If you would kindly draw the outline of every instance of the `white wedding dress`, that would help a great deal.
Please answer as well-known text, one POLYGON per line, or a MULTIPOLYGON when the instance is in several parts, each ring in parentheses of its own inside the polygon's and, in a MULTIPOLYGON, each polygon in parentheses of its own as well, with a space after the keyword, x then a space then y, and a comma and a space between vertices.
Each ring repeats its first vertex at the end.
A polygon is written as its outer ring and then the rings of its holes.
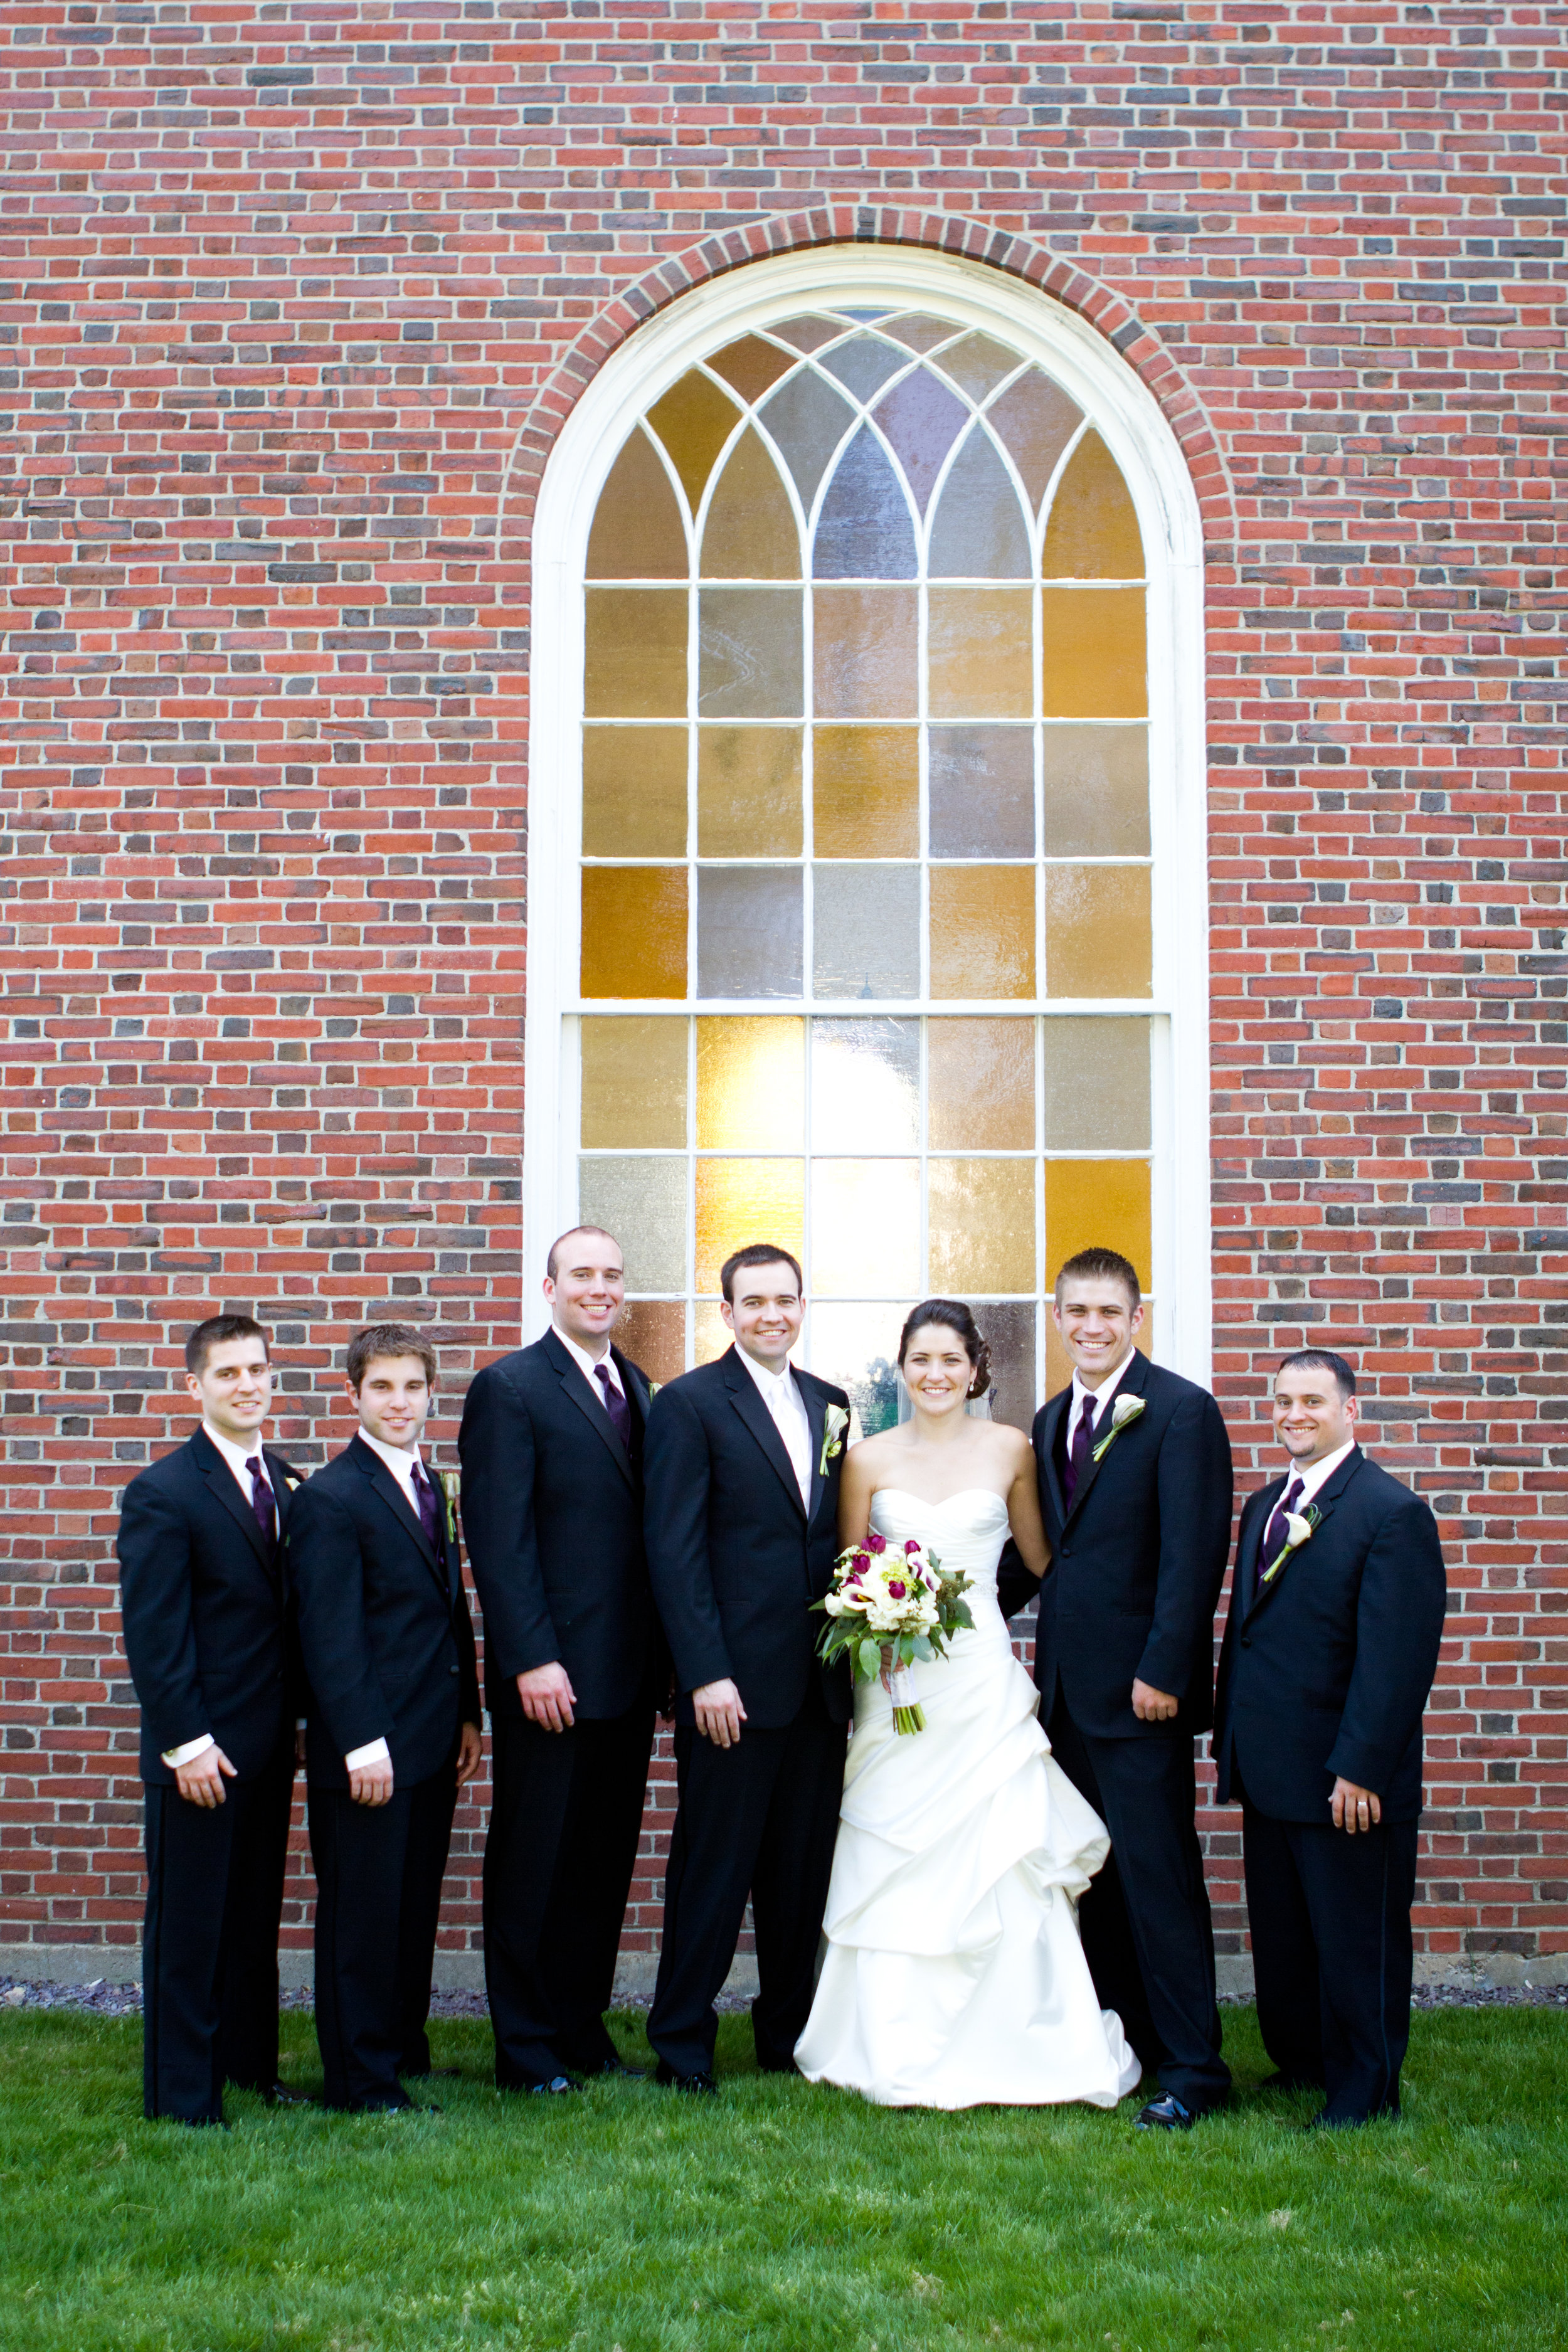
POLYGON ((1036 1715, 1037 1690, 1015 1657, 995 1596, 996 1567, 1008 1529, 1005 1502, 988 1489, 969 1489, 934 1506, 894 1487, 873 1496, 871 1525, 891 1541, 919 1538, 946 1568, 968 1573, 973 1629, 956 1633, 944 1658, 912 1668, 927 1728, 898 1737, 889 1695, 879 1681, 858 1684, 816 1999, 795 2056, 804 2076, 857 2090, 879 2104, 953 2109, 980 2105, 1114 2104, 1138 2082, 1141 2069, 1115 2014, 1100 2011, 1079 1939, 1075 1905, 1110 1850, 1105 1826, 1056 1764, 1036 1715))

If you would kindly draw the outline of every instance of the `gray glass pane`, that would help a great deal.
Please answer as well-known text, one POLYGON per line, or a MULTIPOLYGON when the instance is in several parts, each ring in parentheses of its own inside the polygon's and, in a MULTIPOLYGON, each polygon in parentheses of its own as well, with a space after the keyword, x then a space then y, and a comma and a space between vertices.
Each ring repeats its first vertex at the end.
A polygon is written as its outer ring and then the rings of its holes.
POLYGON ((845 862, 814 867, 814 983, 816 995, 841 998, 912 998, 919 995, 920 876, 915 865, 859 865, 845 862))
POLYGON ((1044 853, 1049 856, 1147 856, 1150 846, 1147 734, 1143 726, 1061 726, 1043 730, 1044 853))
POLYGON ((813 371, 804 369, 786 379, 760 409, 761 421, 782 453, 795 479, 803 507, 809 513, 816 488, 833 453, 853 422, 854 412, 848 404, 813 371))
POLYGON ((977 402, 984 400, 986 394, 1020 366, 1020 355, 977 331, 964 337, 943 352, 938 363, 977 402))
POLYGON ((1026 857, 1034 855, 1033 730, 1027 727, 936 727, 930 729, 930 853, 934 858, 1026 857))
POLYGON ((992 1392, 989 1417, 1029 1433, 1037 1404, 1035 1365, 1037 1309, 1031 1301, 978 1302, 973 1302, 976 1323, 991 1351, 992 1392))
POLYGON ((687 1160, 682 1155, 668 1158, 584 1156, 579 1164, 579 1215, 583 1222, 602 1226, 618 1239, 624 1251, 628 1290, 636 1292, 680 1292, 687 1287, 687 1160))
POLYGON ((908 314, 885 325, 883 331, 917 352, 924 352, 943 342, 952 339, 957 331, 952 322, 941 320, 923 314, 908 314))
POLYGON ((1045 1143, 1047 1153, 1079 1150, 1143 1151, 1151 1145, 1151 1024, 1142 1018, 1066 1016, 1043 1022, 1045 1143))
POLYGON ((929 569, 931 576, 1026 579, 1032 575, 1032 560, 1026 523, 1016 488, 984 427, 976 425, 955 461, 944 487, 932 531, 929 569))
POLYGON ((874 336, 858 335, 824 355, 821 364, 865 401, 898 369, 908 364, 908 354, 874 336))
MULTIPOLYGON (((861 1303, 834 1302, 812 1306, 805 1353, 807 1369, 847 1391, 863 1437, 897 1426, 898 1417, 897 1352, 903 1318, 915 1302, 912 1297, 906 1301, 861 1303)), ((868 1267, 868 1279, 875 1280, 876 1267, 868 1267)))
POLYGON ((816 1019, 811 1025, 812 1131, 815 1150, 827 1153, 854 1153, 913 1149, 918 1141, 919 1087, 919 1024, 912 1020, 885 1017, 862 1020, 816 1019))
POLYGON ((799 868, 752 866, 698 870, 698 947, 699 994, 705 998, 799 998, 802 993, 803 944, 803 877, 799 868))
POLYGON ((876 409, 877 421, 894 448, 913 491, 922 514, 948 451, 966 423, 970 413, 948 387, 923 368, 896 384, 876 409))
POLYGON ((793 319, 768 328, 769 334, 792 345, 803 352, 814 352, 843 331, 838 320, 809 315, 793 319))
POLYGON ((862 427, 840 459, 823 501, 815 540, 813 574, 819 579, 913 579, 917 570, 913 527, 905 493, 886 454, 868 427, 862 427))
POLYGON ((1081 413, 1064 392, 1038 371, 1034 371, 1007 388, 987 411, 987 417, 1014 458, 1035 512, 1039 509, 1057 462, 1081 420, 1081 413))
POLYGON ((699 708, 701 717, 798 717, 803 711, 803 626, 800 593, 763 589, 713 589, 700 592, 699 708))

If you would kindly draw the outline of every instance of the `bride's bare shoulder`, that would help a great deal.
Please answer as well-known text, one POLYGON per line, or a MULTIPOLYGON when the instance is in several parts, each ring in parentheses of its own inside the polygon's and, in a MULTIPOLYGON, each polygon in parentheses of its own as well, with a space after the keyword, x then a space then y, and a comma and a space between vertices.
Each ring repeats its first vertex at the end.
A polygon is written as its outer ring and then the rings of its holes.
POLYGON ((1016 1476, 1033 1463, 1033 1447, 1028 1438, 1012 1425, 1005 1423, 991 1423, 991 1428, 996 1442, 1000 1457, 1016 1476))
POLYGON ((862 1439, 851 1450, 851 1458, 860 1472, 874 1476, 883 1471, 900 1452, 899 1440, 890 1433, 880 1433, 862 1439))

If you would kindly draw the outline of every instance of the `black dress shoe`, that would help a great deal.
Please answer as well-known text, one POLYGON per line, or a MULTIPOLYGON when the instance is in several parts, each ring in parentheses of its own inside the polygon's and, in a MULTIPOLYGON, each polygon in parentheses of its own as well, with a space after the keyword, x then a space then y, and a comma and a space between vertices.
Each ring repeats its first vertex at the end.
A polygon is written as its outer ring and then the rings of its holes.
POLYGON ((531 2095, 558 2096, 574 2095, 579 2086, 563 2074, 528 2086, 531 2095))
POLYGON ((312 2095, 278 2081, 262 2094, 268 2106, 312 2106, 320 2104, 312 2095))
POLYGON ((691 2095, 704 2096, 716 2095, 719 2086, 712 2074, 703 2069, 683 2075, 660 2060, 656 2070, 655 2079, 658 2084, 691 2095))
POLYGON ((1173 2093, 1164 2092, 1155 2099, 1145 2105, 1135 2120, 1135 2129, 1173 2131, 1191 2129, 1197 2117, 1173 2093))

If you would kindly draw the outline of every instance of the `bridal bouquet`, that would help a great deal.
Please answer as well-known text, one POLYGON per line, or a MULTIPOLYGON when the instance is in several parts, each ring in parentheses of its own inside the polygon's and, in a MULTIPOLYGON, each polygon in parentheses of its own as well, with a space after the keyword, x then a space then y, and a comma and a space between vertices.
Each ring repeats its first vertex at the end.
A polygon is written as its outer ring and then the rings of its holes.
POLYGON ((959 1572, 942 1573, 938 1558, 912 1538, 899 1547, 873 1530, 858 1545, 846 1548, 836 1562, 832 1590, 812 1607, 827 1617, 818 1653, 827 1663, 847 1654, 856 1680, 869 1681, 885 1673, 892 1698, 895 1729, 900 1736, 923 1730, 926 1719, 915 1696, 910 1665, 915 1659, 929 1662, 944 1654, 951 1633, 973 1622, 963 1595, 973 1580, 959 1572))

